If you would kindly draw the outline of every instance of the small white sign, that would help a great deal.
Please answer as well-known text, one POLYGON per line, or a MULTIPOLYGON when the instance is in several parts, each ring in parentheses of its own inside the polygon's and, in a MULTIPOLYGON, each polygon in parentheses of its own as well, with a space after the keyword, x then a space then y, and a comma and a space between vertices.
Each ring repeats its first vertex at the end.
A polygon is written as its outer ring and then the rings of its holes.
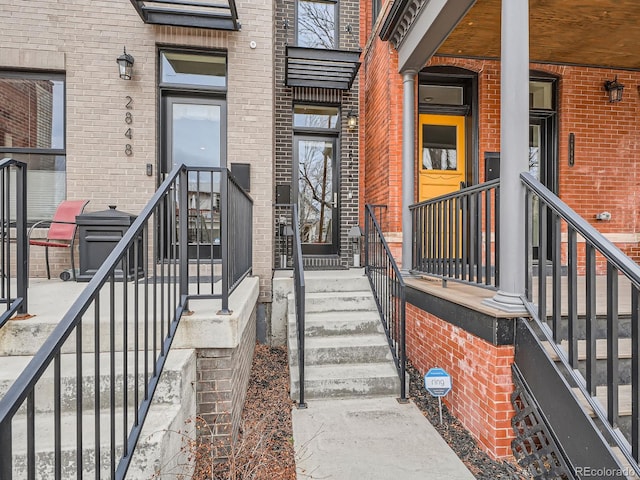
POLYGON ((424 379, 425 388, 433 397, 441 397, 447 395, 450 391, 452 387, 452 382, 451 377, 443 368, 432 368, 425 374, 424 379))

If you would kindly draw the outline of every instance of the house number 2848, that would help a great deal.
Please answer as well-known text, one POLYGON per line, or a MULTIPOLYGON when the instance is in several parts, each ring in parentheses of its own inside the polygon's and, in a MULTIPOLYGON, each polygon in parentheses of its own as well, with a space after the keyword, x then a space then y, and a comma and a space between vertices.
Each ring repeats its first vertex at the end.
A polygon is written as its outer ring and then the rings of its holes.
MULTIPOLYGON (((124 135, 130 141, 133 139, 132 130, 131 126, 133 122, 133 119, 131 111, 129 111, 133 109, 133 100, 131 96, 125 96, 127 101, 125 105, 126 112, 124 118, 127 128, 124 135)), ((132 156, 133 152, 131 143, 127 143, 125 146, 125 154, 128 156, 132 156)))

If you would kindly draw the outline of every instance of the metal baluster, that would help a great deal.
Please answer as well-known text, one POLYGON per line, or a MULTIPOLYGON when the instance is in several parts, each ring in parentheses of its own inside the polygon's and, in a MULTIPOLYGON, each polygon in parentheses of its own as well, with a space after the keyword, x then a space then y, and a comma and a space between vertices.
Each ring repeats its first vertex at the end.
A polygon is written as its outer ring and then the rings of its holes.
MULTIPOLYGON (((83 379, 82 356, 83 352, 82 325, 82 317, 76 327, 76 343, 75 347, 76 351, 76 436, 77 440, 76 451, 76 472, 78 480, 82 480, 83 452, 83 379)), ((99 382, 98 378, 94 376, 94 388, 98 388, 99 382)))
POLYGON ((491 277, 492 279, 491 270, 492 265, 491 256, 491 221, 492 217, 491 212, 491 201, 490 190, 487 190, 484 195, 485 207, 485 246, 485 285, 491 285, 491 277))
MULTIPOLYGON (((578 260, 577 256, 576 235, 576 231, 570 227, 568 229, 568 296, 569 300, 568 311, 568 349, 569 363, 573 369, 578 369, 578 357, 577 310, 577 267, 578 260)), ((558 276, 560 274, 558 266, 558 276)), ((556 272, 554 267, 554 277, 556 272)))
MULTIPOLYGON (((547 321, 547 315, 546 302, 547 298, 546 291, 546 268, 547 246, 547 208, 542 199, 538 199, 539 211, 538 221, 539 225, 538 240, 538 294, 539 310, 538 314, 540 319, 546 323, 547 321)), ((559 342, 560 338, 554 337, 555 342, 559 342)))
POLYGON ((100 325, 100 296, 98 293, 94 300, 94 379, 95 386, 94 391, 94 439, 95 451, 94 466, 96 474, 100 475, 101 459, 101 421, 100 417, 101 405, 101 382, 99 381, 101 368, 100 367, 101 338, 100 325))
POLYGON ((596 264, 595 249, 592 244, 587 243, 585 255, 586 307, 586 377, 587 391, 594 397, 596 393, 597 378, 596 367, 597 369, 596 348, 597 323, 596 312, 596 264))
MULTIPOLYGON (((35 479, 36 475, 36 465, 35 442, 35 389, 32 388, 29 392, 27 398, 27 475, 28 479, 35 479)), ((3 450, 8 447, 10 454, 12 447, 10 443, 4 442, 0 442, 3 446, 1 450, 3 450)), ((0 478, 5 478, 5 475, 0 475, 0 478)), ((11 460, 10 455, 9 458, 11 460)))
MULTIPOLYGON (((556 340, 556 342, 560 342, 562 338, 561 332, 562 304, 561 252, 561 231, 560 218, 555 213, 551 212, 552 230, 552 280, 552 326, 553 336, 556 340)), ((575 230, 568 226, 568 265, 569 293, 572 289, 571 278, 577 276, 577 258, 575 250, 575 230), (573 251, 572 248, 572 238, 573 240, 573 251)), ((568 329, 568 338, 571 343, 573 336, 573 330, 575 321, 571 315, 571 302, 569 306, 568 329)), ((570 344, 569 349, 574 347, 570 344)), ((573 291, 576 292, 574 284, 573 291)), ((572 368, 578 368, 577 365, 572 368)), ((568 297, 571 298, 570 292, 568 297)))
POLYGON ((631 289, 631 363, 632 412, 631 419, 631 444, 633 457, 636 461, 640 460, 640 328, 639 301, 640 291, 637 286, 632 284, 631 289))
POLYGON ((618 416, 619 412, 618 397, 618 331, 619 327, 618 318, 618 270, 609 262, 607 262, 607 409, 608 419, 612 427, 616 428, 618 425, 618 416))
POLYGON ((61 399, 61 361, 60 352, 57 352, 54 358, 54 413, 54 474, 55 480, 62 480, 62 455, 61 451, 62 437, 62 431, 61 420, 62 416, 61 399))

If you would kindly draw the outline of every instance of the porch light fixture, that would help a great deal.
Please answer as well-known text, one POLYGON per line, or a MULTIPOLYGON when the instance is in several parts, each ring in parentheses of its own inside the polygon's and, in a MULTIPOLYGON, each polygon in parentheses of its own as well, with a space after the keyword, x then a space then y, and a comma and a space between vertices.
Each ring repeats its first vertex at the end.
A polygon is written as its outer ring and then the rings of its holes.
POLYGON ((352 111, 350 111, 347 116, 347 126, 348 130, 352 131, 356 129, 358 125, 358 117, 356 113, 352 111))
POLYGON ((605 81, 604 87, 608 94, 610 104, 611 103, 616 103, 622 100, 624 85, 618 82, 617 75, 613 81, 605 81))
POLYGON ((132 80, 132 72, 134 61, 134 57, 126 53, 126 47, 124 47, 124 53, 117 58, 117 62, 119 66, 119 75, 121 79, 128 80, 132 80))

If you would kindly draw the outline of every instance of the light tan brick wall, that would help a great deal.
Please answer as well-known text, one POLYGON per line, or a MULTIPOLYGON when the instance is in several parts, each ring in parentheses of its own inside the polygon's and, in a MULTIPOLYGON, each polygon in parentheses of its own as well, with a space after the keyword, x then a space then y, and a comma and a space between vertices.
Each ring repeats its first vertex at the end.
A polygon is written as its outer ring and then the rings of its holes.
MULTIPOLYGON (((251 195, 254 200, 254 257, 253 272, 261 277, 261 302, 271 297, 271 277, 273 169, 273 71, 272 32, 273 6, 270 0, 236 0, 242 30, 231 32, 148 25, 144 23, 128 0, 29 0, 4 0, 0 9, 0 69, 63 70, 66 74, 66 118, 67 198, 90 198, 86 212, 103 210, 114 204, 122 211, 138 214, 157 187, 158 127, 157 51, 159 46, 192 47, 227 50, 228 54, 227 133, 227 162, 251 163, 251 195), (122 52, 124 46, 135 59, 133 81, 124 81, 118 77, 116 59, 122 52), (132 125, 125 124, 127 95, 132 97, 132 125), (146 176, 146 163, 154 164, 154 176, 146 176), (123 136, 129 125, 134 133, 131 141, 123 136), (126 143, 132 144, 133 156, 125 156, 126 143), (256 49, 249 47, 252 41, 256 41, 256 49)), ((69 264, 66 252, 52 252, 53 276, 69 264)), ((32 274, 44 274, 44 269, 35 264, 32 274)))

